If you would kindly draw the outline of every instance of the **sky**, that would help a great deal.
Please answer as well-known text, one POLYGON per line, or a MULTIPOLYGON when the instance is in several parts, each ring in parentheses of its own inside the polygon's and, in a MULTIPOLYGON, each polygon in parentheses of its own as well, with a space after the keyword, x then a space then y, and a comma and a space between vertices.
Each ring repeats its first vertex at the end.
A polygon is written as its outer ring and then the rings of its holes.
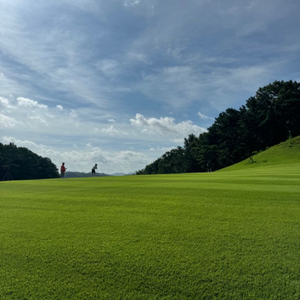
POLYGON ((230 107, 238 109, 261 87, 278 80, 291 80, 300 81, 300 0, 218 0, 4 0, 0 0, 0 142, 6 144, 13 142, 19 147, 25 147, 41 156, 50 158, 58 168, 64 161, 68 171, 90 172, 94 164, 98 163, 98 172, 108 173, 130 173, 142 169, 170 149, 183 145, 184 139, 193 133, 197 136, 206 131, 220 113, 230 107))

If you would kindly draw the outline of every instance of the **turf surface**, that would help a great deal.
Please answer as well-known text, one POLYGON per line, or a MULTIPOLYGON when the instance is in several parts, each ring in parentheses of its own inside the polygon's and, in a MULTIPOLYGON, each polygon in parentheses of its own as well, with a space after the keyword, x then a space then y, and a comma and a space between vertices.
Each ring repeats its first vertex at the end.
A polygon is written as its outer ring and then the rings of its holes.
POLYGON ((199 174, 136 176, 4 182, 0 184, 0 299, 44 300, 51 299, 251 299, 300 299, 300 162, 295 159, 290 163, 265 164, 261 167, 240 167, 236 170, 199 174))

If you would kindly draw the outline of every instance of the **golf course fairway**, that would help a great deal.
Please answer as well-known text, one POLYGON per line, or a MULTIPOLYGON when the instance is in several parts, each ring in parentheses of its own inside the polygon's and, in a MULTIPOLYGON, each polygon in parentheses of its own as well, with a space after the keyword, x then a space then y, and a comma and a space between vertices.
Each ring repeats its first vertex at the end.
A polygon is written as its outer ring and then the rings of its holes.
POLYGON ((0 299, 56 300, 61 299, 265 299, 300 299, 300 162, 296 159, 288 163, 269 165, 210 173, 111 177, 0 182, 0 299))

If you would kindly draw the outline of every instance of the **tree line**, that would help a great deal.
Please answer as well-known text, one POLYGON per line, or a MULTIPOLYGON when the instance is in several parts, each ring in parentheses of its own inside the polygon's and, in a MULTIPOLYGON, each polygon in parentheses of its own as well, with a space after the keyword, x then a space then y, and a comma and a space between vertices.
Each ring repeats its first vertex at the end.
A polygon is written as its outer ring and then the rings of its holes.
POLYGON ((58 169, 52 162, 49 158, 46 158, 39 156, 28 149, 24 147, 18 147, 12 143, 6 145, 0 144, 0 180, 12 180, 35 179, 58 178, 59 176, 58 169))
POLYGON ((185 138, 183 147, 178 147, 167 152, 143 169, 136 172, 137 175, 150 174, 160 174, 181 173, 214 171, 228 166, 234 164, 247 158, 257 151, 260 151, 286 140, 290 137, 300 136, 300 83, 293 81, 276 81, 273 83, 258 89, 255 96, 249 98, 243 106, 238 109, 229 108, 225 111, 220 113, 219 115, 205 133, 201 133, 198 137, 192 134, 185 138))

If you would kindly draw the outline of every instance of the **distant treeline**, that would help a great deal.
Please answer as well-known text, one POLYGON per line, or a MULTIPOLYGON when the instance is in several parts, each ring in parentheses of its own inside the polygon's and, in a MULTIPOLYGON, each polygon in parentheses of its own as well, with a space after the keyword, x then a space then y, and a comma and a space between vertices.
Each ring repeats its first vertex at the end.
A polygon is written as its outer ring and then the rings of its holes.
POLYGON ((255 96, 248 99, 245 104, 238 110, 230 108, 219 114, 212 126, 208 128, 207 132, 201 134, 197 138, 193 133, 184 139, 184 146, 173 149, 167 152, 154 162, 148 165, 142 170, 136 172, 137 175, 148 174, 182 173, 193 172, 201 172, 217 170, 236 163, 250 157, 254 152, 264 150, 268 147, 272 146, 286 140, 290 137, 294 137, 300 135, 300 84, 294 81, 275 81, 274 83, 258 89, 255 96))
POLYGON ((4 145, 0 142, 0 180, 13 180, 34 179, 59 178, 58 168, 53 164, 49 158, 44 158, 32 152, 26 148, 22 147, 18 147, 12 143, 8 145, 4 145))
MULTIPOLYGON (((67 171, 65 175, 65 178, 76 178, 91 177, 92 175, 92 173, 91 172, 87 173, 83 172, 67 171)), ((103 173, 97 173, 96 172, 95 177, 101 177, 110 176, 110 175, 103 173)))

